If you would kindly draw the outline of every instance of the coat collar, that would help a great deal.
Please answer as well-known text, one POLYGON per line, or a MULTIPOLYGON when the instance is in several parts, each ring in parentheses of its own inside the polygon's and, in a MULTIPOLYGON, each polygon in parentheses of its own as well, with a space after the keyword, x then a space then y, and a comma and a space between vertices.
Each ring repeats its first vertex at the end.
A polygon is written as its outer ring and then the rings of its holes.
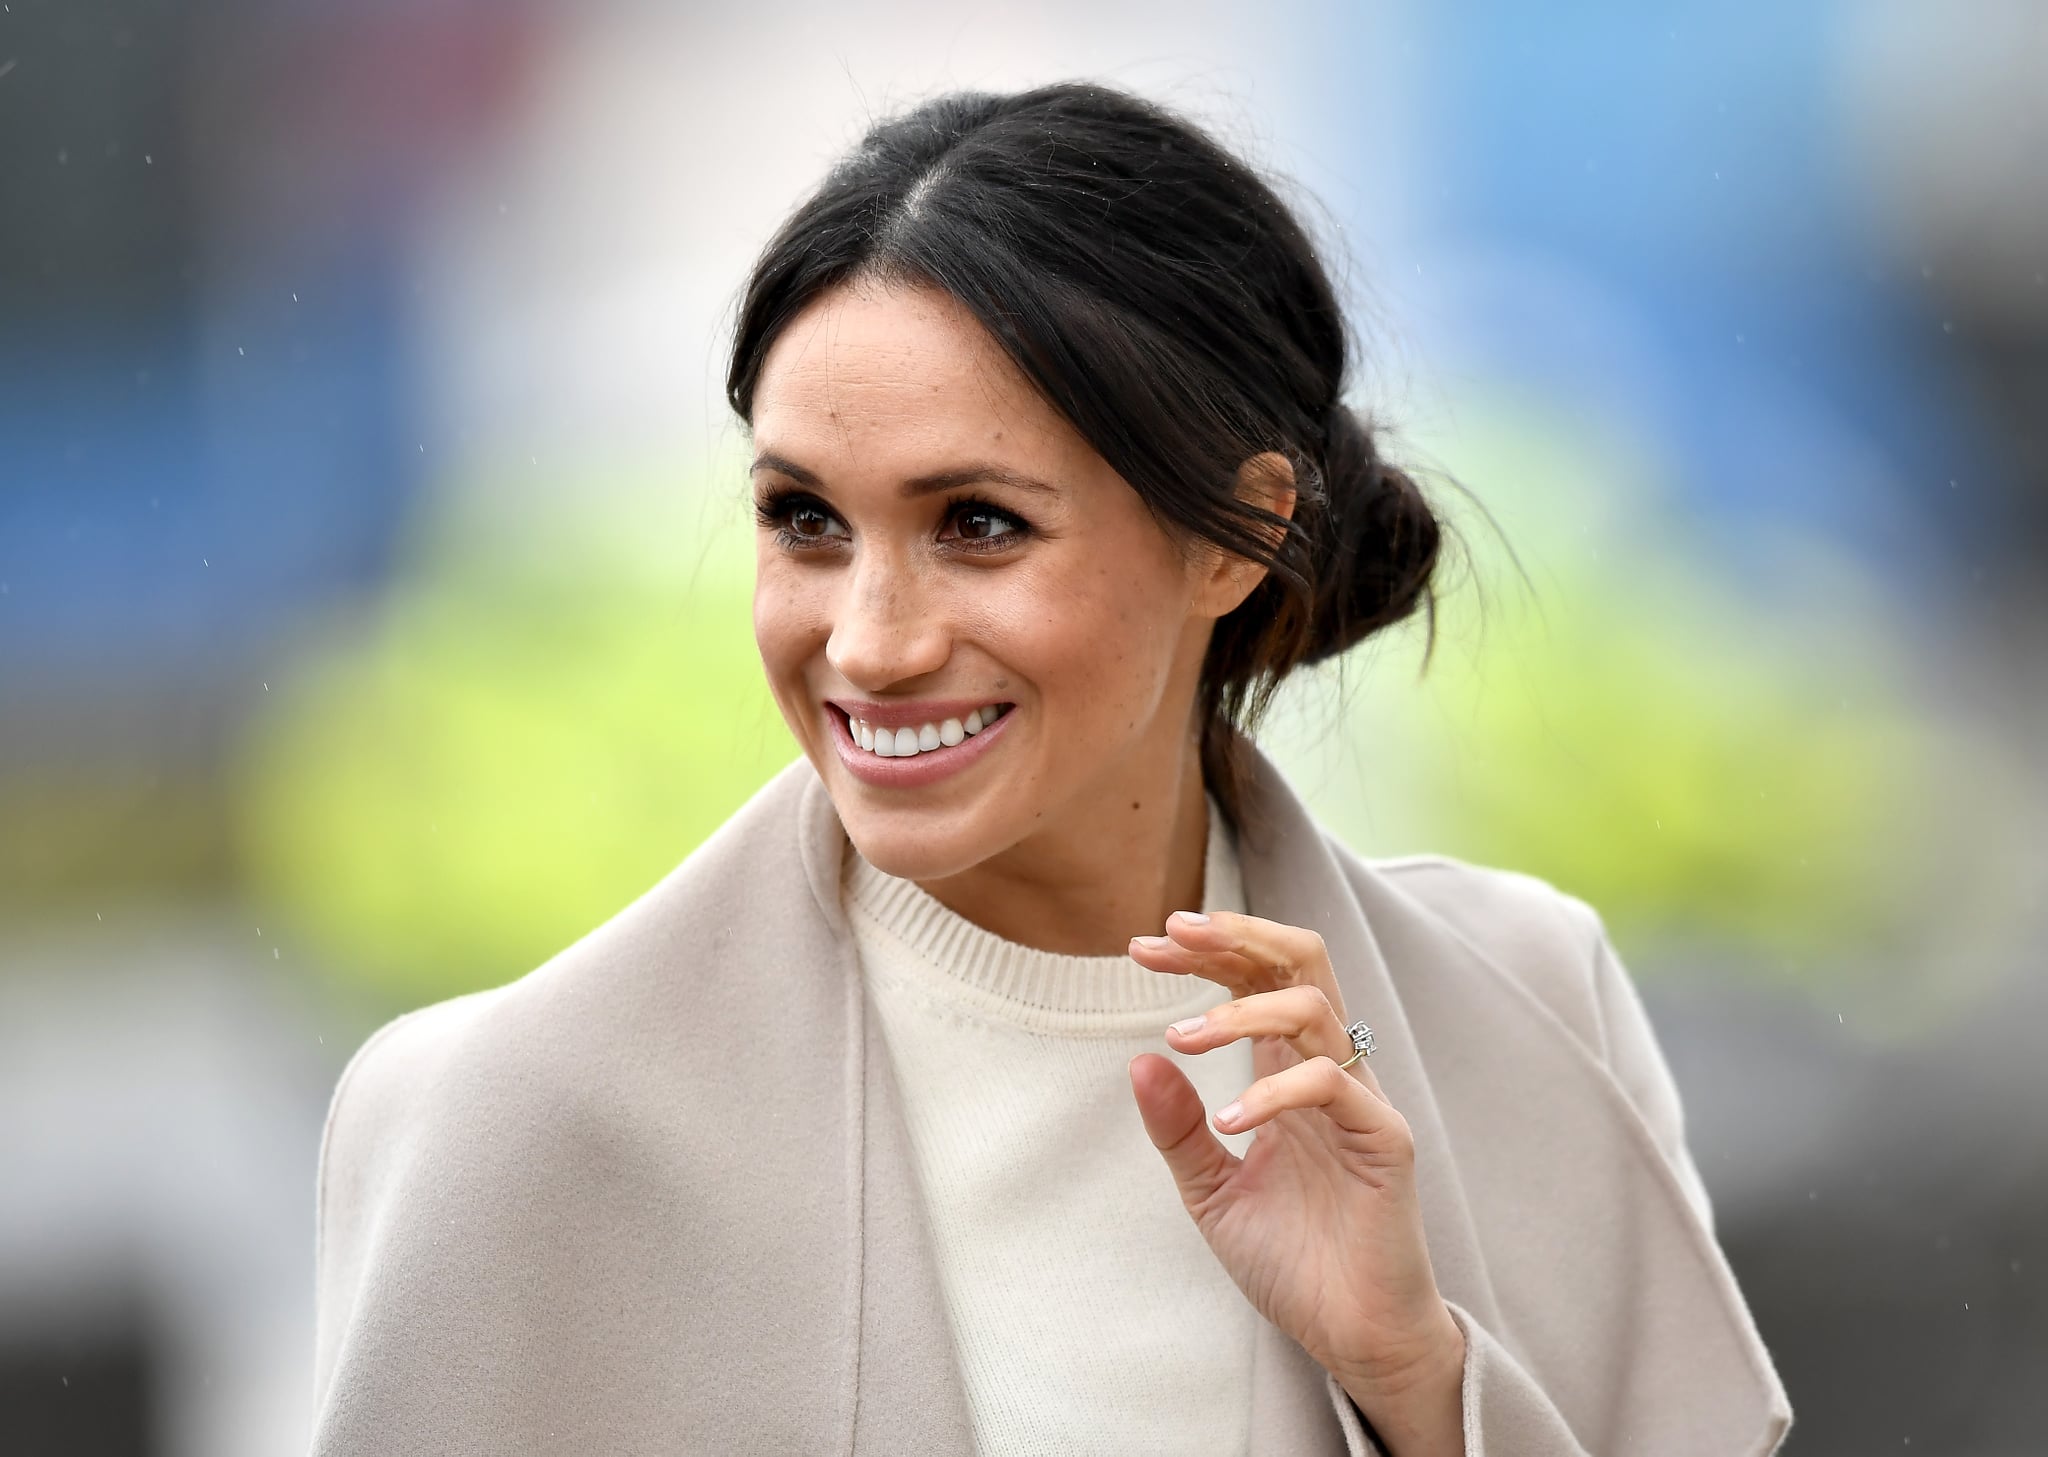
MULTIPOLYGON (((1415 1133, 1418 1191, 1439 1288, 1526 1366, 1577 1429, 1628 1432, 1627 1450, 1750 1451, 1766 1423, 1773 1379, 1734 1280, 1631 1103, 1602 1062, 1525 984, 1367 864, 1335 850, 1274 766, 1253 750, 1240 862, 1252 913, 1318 930, 1329 947, 1351 1014, 1369 1018, 1379 1035, 1374 1072, 1415 1133), (1683 1366, 1693 1398, 1677 1413, 1638 1377, 1683 1366)), ((823 1048, 838 1049, 836 1116, 821 1120, 858 1145, 835 1160, 817 1149, 808 1167, 849 1186, 812 1203, 831 1227, 808 1231, 836 1282, 818 1293, 813 1317, 839 1330, 853 1359, 842 1371, 842 1425, 819 1448, 966 1454, 973 1446, 894 1076, 873 1012, 866 1004, 838 888, 847 837, 821 780, 800 760, 762 798, 779 800, 811 893, 799 939, 824 961, 812 986, 837 992, 803 998, 823 1048)), ((1254 1457, 1345 1453, 1346 1439, 1322 1371, 1289 1337, 1262 1322, 1253 1378, 1254 1457)))

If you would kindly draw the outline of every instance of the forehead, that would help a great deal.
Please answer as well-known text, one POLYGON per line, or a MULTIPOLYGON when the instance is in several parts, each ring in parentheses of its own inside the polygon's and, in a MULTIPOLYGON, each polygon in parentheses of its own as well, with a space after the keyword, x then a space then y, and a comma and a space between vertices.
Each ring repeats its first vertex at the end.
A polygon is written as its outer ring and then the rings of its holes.
POLYGON ((1093 453, 1069 423, 1041 397, 965 306, 940 290, 865 281, 836 287, 817 297, 781 331, 765 358, 753 401, 753 431, 761 449, 846 462, 849 456, 898 458, 956 449, 1093 453))

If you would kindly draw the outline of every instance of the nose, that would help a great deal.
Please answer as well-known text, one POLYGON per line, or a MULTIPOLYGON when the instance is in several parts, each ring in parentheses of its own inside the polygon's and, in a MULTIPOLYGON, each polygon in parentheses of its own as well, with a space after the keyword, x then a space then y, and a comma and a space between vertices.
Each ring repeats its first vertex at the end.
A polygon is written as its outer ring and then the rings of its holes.
POLYGON ((879 693, 939 670, 951 655, 951 632, 946 616, 930 587, 910 565, 879 551, 863 551, 846 577, 845 589, 836 605, 826 649, 827 662, 848 684, 864 692, 879 693))

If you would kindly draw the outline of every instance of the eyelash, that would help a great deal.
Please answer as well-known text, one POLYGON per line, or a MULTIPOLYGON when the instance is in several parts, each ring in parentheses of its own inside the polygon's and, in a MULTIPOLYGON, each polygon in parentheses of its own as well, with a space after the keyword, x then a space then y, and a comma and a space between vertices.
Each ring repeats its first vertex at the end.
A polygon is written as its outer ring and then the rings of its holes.
MULTIPOLYGON (((779 544, 786 550, 800 552, 824 549, 826 543, 844 538, 807 536, 794 531, 791 521, 799 508, 810 508, 838 521, 832 509, 811 492, 793 488, 785 488, 768 492, 756 502, 756 521, 761 527, 774 530, 779 544)), ((1006 549, 1033 533, 1029 523, 1012 511, 973 493, 950 501, 945 520, 952 524, 964 515, 983 514, 1004 522, 1013 530, 995 538, 956 538, 947 544, 974 553, 991 553, 1006 549)))

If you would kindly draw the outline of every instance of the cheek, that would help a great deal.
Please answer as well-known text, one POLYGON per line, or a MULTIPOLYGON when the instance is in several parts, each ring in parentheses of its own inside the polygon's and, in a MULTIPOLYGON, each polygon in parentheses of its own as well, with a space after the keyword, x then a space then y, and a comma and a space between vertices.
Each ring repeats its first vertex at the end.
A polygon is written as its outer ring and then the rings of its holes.
POLYGON ((1065 713, 1128 723, 1154 706, 1173 667, 1187 611, 1180 574, 1152 570, 1150 562, 1137 565, 1092 560, 1039 574, 1005 600, 993 629, 1009 647, 997 650, 1033 679, 1043 696, 1063 700, 1065 713))
POLYGON ((756 643, 766 674, 779 697, 798 680, 809 658, 822 649, 830 630, 823 594, 800 572, 790 570, 790 564, 764 550, 758 558, 753 604, 753 621, 756 643))

